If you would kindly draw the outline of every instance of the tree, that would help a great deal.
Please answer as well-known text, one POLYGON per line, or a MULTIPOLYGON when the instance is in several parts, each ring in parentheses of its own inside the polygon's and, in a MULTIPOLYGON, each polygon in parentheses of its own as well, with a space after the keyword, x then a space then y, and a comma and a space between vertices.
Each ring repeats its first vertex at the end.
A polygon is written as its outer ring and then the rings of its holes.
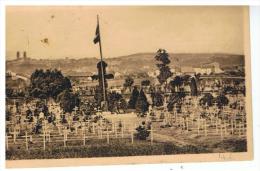
POLYGON ((125 114, 125 112, 127 108, 127 103, 125 99, 123 98, 119 100, 119 109, 123 111, 125 114))
POLYGON ((125 80, 125 82, 123 86, 126 88, 129 88, 131 92, 131 87, 134 83, 134 79, 132 77, 128 76, 125 80))
POLYGON ((184 92, 181 91, 174 94, 171 94, 169 102, 167 106, 168 111, 172 111, 173 110, 174 104, 180 104, 185 96, 186 96, 184 92))
POLYGON ((136 104, 139 94, 139 92, 136 86, 135 86, 132 92, 132 94, 128 103, 128 108, 131 109, 135 109, 136 108, 136 104))
POLYGON ((154 106, 158 107, 163 106, 164 100, 163 95, 159 92, 155 92, 151 94, 153 105, 154 106))
POLYGON ((139 125, 136 129, 137 133, 135 135, 136 138, 140 140, 146 140, 147 138, 148 136, 149 138, 150 133, 149 128, 150 130, 150 126, 148 126, 146 127, 144 120, 141 125, 139 125))
POLYGON ((66 112, 67 112, 71 113, 76 106, 79 107, 80 103, 80 100, 77 94, 75 94, 68 90, 64 90, 63 92, 58 95, 57 99, 60 103, 61 108, 66 112))
POLYGON ((176 86, 177 88, 177 92, 181 91, 180 90, 180 86, 183 84, 183 80, 180 76, 176 76, 171 82, 170 80, 170 84, 172 87, 174 91, 176 86))
POLYGON ((149 86, 150 84, 150 80, 142 80, 141 85, 144 86, 149 86))
POLYGON ((14 93, 13 89, 6 87, 6 96, 8 97, 12 97, 13 95, 13 91, 14 93))
POLYGON ((228 94, 230 94, 237 95, 239 92, 236 87, 230 86, 225 86, 223 92, 223 93, 228 94))
POLYGON ((200 105, 204 105, 205 107, 205 105, 210 106, 212 106, 214 101, 214 98, 211 93, 206 93, 200 100, 200 105))
POLYGON ((218 107, 220 108, 224 106, 227 106, 229 104, 229 100, 228 99, 224 94, 220 94, 220 95, 216 97, 215 102, 216 102, 218 107))
POLYGON ((137 99, 136 104, 136 110, 138 113, 142 113, 143 114, 148 111, 149 105, 148 101, 147 100, 146 96, 143 90, 141 88, 141 90, 137 99))
POLYGON ((167 79, 173 75, 168 65, 170 64, 169 55, 166 51, 167 50, 161 49, 160 48, 157 52, 156 57, 155 55, 155 60, 159 62, 159 63, 156 64, 160 71, 160 73, 157 77, 158 80, 161 85, 164 83, 167 85, 167 79))
POLYGON ((196 81, 194 77, 192 77, 190 82, 191 96, 197 96, 198 94, 197 86, 196 81))
POLYGON ((69 90, 72 88, 70 80, 62 75, 61 71, 55 70, 57 69, 51 70, 48 69, 45 71, 41 69, 40 70, 36 69, 32 74, 30 80, 31 80, 29 92, 31 96, 38 98, 47 98, 51 97, 55 99, 63 90, 69 90))
POLYGON ((121 110, 125 111, 126 107, 126 103, 121 94, 118 93, 114 91, 113 92, 108 94, 108 110, 112 112, 115 112, 120 113, 120 109, 121 110))

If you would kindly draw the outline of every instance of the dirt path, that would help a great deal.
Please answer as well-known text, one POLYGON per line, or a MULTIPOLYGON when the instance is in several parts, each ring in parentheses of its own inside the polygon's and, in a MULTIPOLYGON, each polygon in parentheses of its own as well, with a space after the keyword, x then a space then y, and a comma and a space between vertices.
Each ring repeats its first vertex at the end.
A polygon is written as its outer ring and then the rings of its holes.
POLYGON ((195 144, 188 142, 186 142, 182 140, 177 139, 171 136, 161 134, 157 133, 153 133, 153 137, 155 141, 162 142, 172 142, 176 144, 178 146, 184 146, 189 145, 196 146, 195 144))

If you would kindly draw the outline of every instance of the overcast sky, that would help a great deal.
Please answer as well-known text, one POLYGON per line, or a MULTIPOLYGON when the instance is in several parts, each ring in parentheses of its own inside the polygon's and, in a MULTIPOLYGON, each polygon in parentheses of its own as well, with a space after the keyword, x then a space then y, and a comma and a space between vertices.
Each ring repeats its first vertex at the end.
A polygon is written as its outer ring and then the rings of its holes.
POLYGON ((244 12, 243 7, 83 7, 85 6, 77 7, 44 7, 7 7, 6 12, 6 51, 8 59, 15 58, 16 51, 27 51, 29 57, 36 58, 63 58, 67 57, 71 58, 94 57, 99 56, 99 52, 98 45, 93 43, 96 26, 96 15, 99 14, 100 18, 101 37, 104 57, 113 57, 142 52, 156 52, 158 48, 163 48, 172 53, 224 53, 243 54, 243 38, 244 12), (48 41, 43 41, 46 37, 48 41))

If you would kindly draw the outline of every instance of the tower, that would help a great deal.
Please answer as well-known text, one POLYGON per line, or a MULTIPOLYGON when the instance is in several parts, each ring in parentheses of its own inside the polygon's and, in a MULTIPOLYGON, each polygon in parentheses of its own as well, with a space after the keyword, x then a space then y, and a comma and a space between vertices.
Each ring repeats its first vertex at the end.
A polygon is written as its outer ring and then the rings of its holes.
POLYGON ((26 59, 27 58, 27 54, 25 50, 23 53, 23 59, 26 59))
POLYGON ((17 61, 20 57, 20 52, 18 51, 17 50, 16 55, 17 61))

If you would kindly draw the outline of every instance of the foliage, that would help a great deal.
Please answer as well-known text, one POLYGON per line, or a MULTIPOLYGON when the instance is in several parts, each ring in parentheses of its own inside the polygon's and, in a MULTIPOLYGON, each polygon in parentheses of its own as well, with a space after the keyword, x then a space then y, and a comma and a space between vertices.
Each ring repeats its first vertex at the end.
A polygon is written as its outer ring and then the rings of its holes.
POLYGON ((211 93, 206 93, 200 100, 200 105, 204 105, 205 107, 205 105, 210 106, 212 106, 214 101, 214 98, 211 93))
POLYGON ((238 94, 239 91, 237 90, 238 89, 232 86, 225 86, 223 92, 226 94, 231 94, 235 95, 238 94))
POLYGON ((183 75, 182 78, 184 84, 188 84, 188 83, 190 80, 191 76, 189 75, 183 75))
POLYGON ((144 86, 149 86, 150 84, 150 80, 142 80, 141 85, 144 86))
POLYGON ((245 139, 229 139, 225 140, 221 142, 214 144, 214 148, 218 148, 227 150, 228 148, 228 151, 237 152, 246 152, 247 150, 247 140, 245 139))
POLYGON ((65 112, 67 112, 71 113, 76 106, 79 107, 80 101, 79 97, 78 96, 78 95, 73 93, 68 90, 64 90, 63 92, 58 95, 57 99, 60 103, 61 106, 65 112))
POLYGON ((160 61, 164 64, 166 64, 164 65, 170 64, 171 61, 169 59, 169 55, 166 51, 165 49, 159 49, 157 52, 156 56, 155 57, 156 60, 159 61, 160 61))
POLYGON ((160 84, 162 84, 166 82, 168 78, 172 76, 172 72, 170 70, 169 66, 162 65, 161 67, 160 65, 159 71, 160 69, 160 73, 157 77, 158 80, 160 84))
POLYGON ((124 114, 126 110, 128 105, 125 99, 123 98, 119 100, 119 107, 118 108, 123 111, 124 114))
POLYGON ((11 113, 8 109, 5 113, 6 113, 5 118, 6 121, 10 121, 11 119, 11 113))
POLYGON ((137 113, 141 113, 143 114, 148 111, 149 105, 148 101, 147 100, 146 96, 143 90, 141 88, 141 90, 137 99, 136 104, 136 111, 137 113))
POLYGON ((168 111, 172 111, 174 106, 174 104, 179 104, 181 103, 183 98, 186 96, 184 92, 178 92, 176 93, 171 95, 170 98, 169 102, 167 106, 168 111))
POLYGON ((83 114, 84 116, 84 120, 87 120, 91 118, 91 114, 92 115, 96 114, 96 109, 95 111, 96 105, 95 103, 88 103, 90 102, 83 104, 80 106, 83 114))
POLYGON ((224 94, 220 94, 220 95, 216 97, 215 102, 216 102, 218 107, 220 108, 224 106, 227 106, 229 104, 229 100, 228 99, 224 94))
POLYGON ((35 72, 32 73, 30 80, 31 80, 30 89, 29 91, 31 96, 38 98, 46 98, 51 97, 55 99, 63 90, 67 90, 71 89, 71 84, 70 80, 62 75, 61 71, 55 70, 57 69, 51 70, 48 69, 45 71, 41 69, 40 70, 36 69, 35 72))
POLYGON ((169 84, 172 86, 172 87, 175 92, 175 87, 177 87, 177 91, 180 91, 180 86, 182 85, 183 81, 183 80, 180 76, 176 76, 172 81, 171 80, 169 84))
POLYGON ((125 81, 123 85, 125 87, 131 87, 134 83, 134 79, 132 77, 128 76, 125 80, 125 81))
POLYGON ((155 60, 161 62, 157 64, 158 69, 159 67, 160 73, 157 77, 158 80, 160 84, 162 84, 166 82, 168 78, 172 76, 172 72, 171 72, 169 67, 168 65, 170 64, 169 55, 166 51, 167 50, 161 49, 160 48, 157 52, 156 57, 155 55, 155 60))
POLYGON ((127 107, 126 103, 121 94, 118 93, 114 91, 108 94, 108 110, 112 112, 115 112, 120 113, 119 109, 120 111, 120 109, 124 111, 125 111, 127 107))
POLYGON ((13 89, 6 87, 6 96, 8 97, 12 97, 13 93, 13 89))
POLYGON ((198 94, 197 86, 196 81, 194 77, 191 78, 190 86, 191 92, 191 96, 197 96, 198 94))
POLYGON ((6 96, 9 97, 25 97, 26 96, 24 91, 20 90, 18 91, 11 88, 6 87, 6 96))
POLYGON ((150 134, 149 129, 150 128, 146 127, 144 120, 141 125, 139 125, 136 129, 137 133, 135 135, 136 138, 140 140, 146 140, 147 138, 147 136, 148 138, 150 134))
POLYGON ((47 105, 46 107, 45 101, 41 100, 36 102, 36 107, 34 111, 34 115, 37 116, 39 116, 40 112, 43 112, 45 117, 47 117, 49 115, 49 111, 47 105))
POLYGON ((158 107, 163 106, 164 100, 163 95, 159 92, 155 92, 151 94, 153 104, 151 105, 158 107))
POLYGON ((136 107, 136 103, 139 95, 139 91, 138 91, 137 87, 134 87, 133 92, 132 90, 132 94, 128 103, 128 108, 131 109, 135 109, 136 107))

